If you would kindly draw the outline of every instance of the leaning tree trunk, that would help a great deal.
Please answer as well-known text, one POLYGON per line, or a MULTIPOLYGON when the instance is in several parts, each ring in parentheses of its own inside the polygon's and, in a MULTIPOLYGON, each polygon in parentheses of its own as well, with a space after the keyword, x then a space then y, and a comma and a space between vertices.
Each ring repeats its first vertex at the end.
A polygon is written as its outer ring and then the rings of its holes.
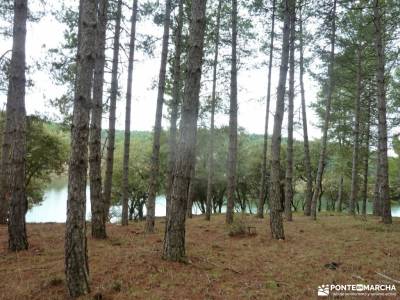
POLYGON ((382 206, 382 222, 386 224, 392 224, 391 205, 389 195, 389 184, 388 167, 387 144, 388 140, 387 133, 386 101, 385 78, 385 51, 383 43, 383 28, 382 15, 383 13, 381 0, 374 0, 374 15, 375 37, 376 60, 377 66, 376 72, 377 90, 378 128, 378 139, 379 143, 378 150, 380 171, 379 172, 380 198, 380 202, 382 206))
POLYGON ((331 45, 328 72, 329 79, 328 80, 328 93, 326 103, 324 123, 323 130, 323 135, 321 143, 321 147, 318 165, 318 170, 317 170, 315 187, 312 199, 311 208, 311 219, 316 220, 317 205, 318 199, 321 193, 322 182, 322 178, 325 166, 327 146, 328 132, 330 120, 331 108, 334 86, 334 70, 335 52, 336 30, 336 0, 333 0, 333 10, 331 18, 332 19, 330 39, 331 45))
POLYGON ((305 98, 304 80, 304 50, 303 46, 304 42, 303 33, 303 23, 301 11, 303 3, 299 5, 300 14, 299 27, 300 27, 299 38, 299 45, 300 59, 299 63, 300 71, 300 87, 301 99, 302 119, 303 135, 304 143, 303 141, 304 149, 304 160, 306 176, 307 184, 306 182, 305 201, 304 215, 309 217, 311 213, 312 189, 313 184, 312 179, 312 174, 310 153, 309 144, 308 134, 307 115, 306 110, 307 110, 305 98))
POLYGON ((295 0, 284 0, 284 23, 282 39, 282 46, 279 82, 277 90, 276 110, 274 118, 274 125, 271 146, 271 174, 270 197, 270 224, 272 237, 275 239, 285 239, 282 216, 283 207, 282 203, 281 182, 280 175, 281 171, 280 156, 282 124, 284 114, 285 102, 284 104, 286 82, 287 76, 289 56, 290 21, 291 16, 291 12, 295 5, 295 0))
POLYGON ((369 155, 370 133, 370 125, 371 119, 370 121, 371 109, 371 101, 369 97, 367 107, 366 123, 367 121, 365 132, 365 146, 364 161, 363 159, 364 165, 363 181, 362 202, 362 216, 366 216, 367 212, 367 208, 368 188, 368 183, 369 161, 369 155))
POLYGON ((145 231, 150 233, 154 232, 155 214, 155 203, 159 182, 158 177, 159 179, 160 151, 160 139, 162 128, 162 113, 163 107, 166 76, 166 71, 168 52, 169 31, 171 10, 171 0, 166 0, 164 23, 164 28, 162 48, 161 59, 161 64, 159 74, 158 91, 156 112, 153 142, 153 147, 150 167, 149 190, 149 195, 147 201, 147 210, 145 231))
POLYGON ((354 143, 353 146, 352 167, 351 190, 350 200, 349 215, 355 215, 355 205, 357 200, 358 186, 358 175, 359 153, 359 148, 360 115, 360 111, 361 91, 362 87, 361 85, 362 81, 361 74, 361 51, 360 46, 358 46, 357 53, 357 94, 355 98, 355 118, 353 132, 354 143))
POLYGON ((210 132, 208 148, 208 169, 207 186, 206 207, 206 211, 205 218, 209 221, 211 217, 212 203, 213 186, 214 166, 214 153, 215 117, 216 95, 217 71, 219 54, 220 30, 221 12, 222 0, 219 0, 218 5, 215 33, 215 45, 213 65, 213 80, 211 100, 211 117, 210 132))
POLYGON ((86 227, 85 215, 86 213, 86 187, 88 160, 88 147, 90 110, 93 72, 95 61, 96 13, 96 0, 83 0, 80 7, 81 21, 79 28, 81 32, 81 39, 78 49, 76 82, 73 115, 71 138, 71 152, 69 164, 68 196, 67 205, 66 235, 65 236, 65 266, 66 280, 69 293, 72 298, 75 298, 90 292, 89 285, 89 274, 87 250, 86 227))
POLYGON ((287 150, 287 160, 285 182, 285 203, 284 207, 286 220, 288 221, 292 221, 292 214, 293 192, 293 167, 294 169, 293 160, 293 132, 294 110, 294 91, 295 53, 295 21, 296 17, 295 8, 292 7, 290 13, 290 52, 289 63, 290 67, 289 74, 289 85, 288 108, 288 127, 287 150))
POLYGON ((27 4, 27 0, 14 0, 13 40, 12 53, 10 68, 10 76, 7 99, 6 124, 7 131, 4 134, 4 139, 10 141, 9 148, 7 156, 10 160, 8 164, 8 170, 7 174, 9 178, 7 181, 6 197, 10 203, 8 228, 9 238, 8 248, 12 251, 27 250, 28 244, 26 230, 25 216, 28 207, 25 182, 26 156, 26 121, 25 98, 25 86, 26 80, 25 76, 26 60, 25 50, 26 40, 27 4))
POLYGON ((269 56, 268 75, 267 94, 266 103, 266 109, 264 134, 263 149, 263 156, 261 172, 260 192, 259 195, 257 211, 257 218, 264 218, 264 208, 266 196, 267 188, 267 163, 268 141, 269 119, 270 108, 271 88, 271 82, 272 68, 273 58, 275 27, 275 20, 276 0, 273 0, 272 13, 272 20, 270 38, 269 56))
POLYGON ((182 37, 184 8, 183 7, 183 0, 179 0, 178 16, 176 32, 175 33, 175 48, 173 68, 173 76, 172 99, 171 104, 170 127, 170 134, 168 142, 169 143, 168 164, 167 178, 166 191, 166 219, 169 215, 170 207, 171 190, 173 182, 173 176, 176 157, 177 137, 177 125, 178 115, 181 93, 181 65, 182 45, 183 41, 182 37))
POLYGON ((103 108, 103 94, 104 78, 105 56, 105 50, 107 23, 108 0, 99 0, 98 17, 98 21, 96 37, 96 58, 94 70, 93 87, 92 115, 91 120, 89 143, 89 164, 90 192, 92 221, 91 231, 92 237, 102 239, 106 238, 106 223, 104 203, 102 197, 102 187, 101 164, 102 157, 101 154, 101 128, 103 108))
POLYGON ((163 248, 163 258, 172 261, 186 261, 185 246, 185 227, 188 191, 190 176, 193 166, 195 152, 200 87, 203 52, 205 24, 206 20, 205 14, 206 4, 206 0, 192 0, 190 32, 189 39, 189 47, 183 104, 182 109, 182 117, 180 135, 174 173, 174 180, 172 188, 171 199, 170 215, 167 222, 163 248))
POLYGON ((134 0, 133 4, 131 22, 131 29, 129 49, 128 77, 126 97, 125 124, 124 156, 123 161, 123 171, 122 194, 122 225, 128 225, 128 214, 129 206, 128 208, 129 196, 129 160, 130 144, 131 110, 132 88, 133 67, 135 48, 136 28, 137 14, 138 0, 134 0))
POLYGON ((111 203, 112 180, 114 160, 115 140, 116 109, 116 104, 118 93, 118 74, 119 56, 120 42, 121 20, 121 16, 122 0, 118 0, 117 6, 116 17, 115 15, 116 20, 113 47, 112 74, 111 82, 110 105, 109 119, 108 140, 107 148, 106 165, 105 177, 104 184, 104 193, 103 198, 104 204, 106 221, 108 218, 109 210, 111 203))
POLYGON ((226 223, 231 224, 233 221, 233 211, 235 200, 237 161, 237 112, 238 108, 237 99, 237 25, 238 5, 237 0, 232 0, 232 41, 231 48, 232 52, 231 57, 231 70, 230 99, 229 122, 229 142, 228 157, 227 180, 228 178, 227 187, 227 200, 226 223))

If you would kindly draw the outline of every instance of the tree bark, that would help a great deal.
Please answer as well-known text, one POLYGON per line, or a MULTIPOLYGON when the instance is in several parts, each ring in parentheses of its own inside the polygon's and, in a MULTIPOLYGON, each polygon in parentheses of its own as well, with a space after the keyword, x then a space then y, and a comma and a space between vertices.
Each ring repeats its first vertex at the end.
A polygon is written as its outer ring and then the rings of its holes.
POLYGON ((75 298, 90 292, 89 285, 89 271, 88 264, 85 215, 86 213, 86 187, 88 160, 88 151, 89 123, 93 72, 96 54, 95 49, 96 25, 96 0, 83 0, 80 7, 81 21, 79 28, 81 32, 81 41, 79 44, 77 60, 77 72, 71 138, 71 152, 69 166, 67 213, 65 244, 65 266, 66 280, 69 293, 71 297, 75 298))
POLYGON ((194 182, 195 174, 196 162, 193 162, 193 169, 192 169, 190 181, 188 193, 187 215, 188 218, 192 218, 193 217, 193 213, 192 212, 195 195, 195 191, 194 182))
POLYGON ((189 41, 189 49, 187 61, 187 69, 185 82, 185 86, 182 110, 182 117, 180 135, 176 160, 176 164, 174 170, 174 181, 172 186, 170 216, 167 221, 166 230, 163 248, 163 258, 172 261, 186 261, 185 244, 185 228, 187 201, 189 182, 194 160, 196 143, 197 121, 198 117, 201 74, 203 54, 205 23, 206 0, 193 0, 191 10, 191 19, 189 41))
POLYGON ((214 153, 215 117, 216 95, 217 72, 219 53, 220 32, 221 12, 222 0, 219 0, 218 3, 217 15, 215 33, 215 45, 213 65, 213 80, 211 100, 211 117, 210 132, 208 148, 208 168, 207 187, 206 210, 205 219, 209 221, 211 217, 212 203, 213 186, 214 166, 214 153))
POLYGON ((127 90, 126 94, 125 127, 124 151, 123 166, 122 206, 122 225, 128 225, 129 184, 129 162, 131 123, 131 110, 132 90, 132 86, 133 68, 135 48, 136 28, 137 14, 138 0, 134 0, 133 2, 131 22, 131 28, 129 50, 128 71, 127 90))
POLYGON ((306 110, 307 110, 305 97, 304 80, 304 48, 303 29, 302 10, 302 3, 299 7, 300 11, 300 17, 299 24, 300 28, 299 37, 299 42, 300 62, 299 60, 300 68, 300 86, 301 100, 302 118, 304 153, 304 161, 307 181, 305 195, 305 202, 304 215, 309 217, 311 213, 312 191, 313 183, 311 166, 311 162, 309 144, 308 134, 307 115, 306 110))
POLYGON ((272 237, 275 239, 285 239, 282 216, 283 206, 282 204, 281 181, 280 175, 281 171, 280 156, 282 124, 284 114, 285 100, 285 89, 287 76, 289 56, 290 21, 291 15, 291 11, 295 5, 295 0, 284 0, 284 21, 282 41, 281 63, 280 65, 279 82, 277 90, 276 110, 274 118, 274 125, 271 146, 271 174, 270 197, 270 224, 272 237))
POLYGON ((146 224, 145 228, 146 232, 150 233, 154 232, 155 214, 155 201, 159 183, 158 179, 159 175, 160 138, 162 129, 162 112, 163 108, 167 61, 168 55, 168 46, 170 21, 171 7, 171 0, 166 0, 164 23, 164 29, 162 46, 161 61, 159 76, 158 91, 156 113, 154 130, 153 145, 150 170, 149 187, 149 195, 147 201, 147 207, 146 224))
POLYGON ((331 27, 330 41, 331 45, 328 72, 329 79, 328 80, 328 93, 326 102, 325 119, 324 118, 323 134, 317 172, 316 179, 315 187, 312 199, 311 208, 311 218, 316 221, 316 215, 318 198, 321 193, 322 180, 325 164, 326 158, 327 144, 329 123, 330 123, 331 106, 334 87, 334 73, 335 53, 336 31, 336 0, 333 0, 332 22, 331 27))
POLYGON ((118 93, 118 70, 119 60, 120 40, 121 22, 121 18, 122 0, 118 0, 117 6, 114 37, 113 44, 113 50, 112 71, 110 101, 109 124, 108 135, 108 139, 106 161, 106 167, 104 185, 104 190, 103 194, 106 220, 108 219, 110 205, 111 205, 112 178, 113 174, 114 157, 115 143, 115 134, 116 112, 116 104, 118 93))
POLYGON ((237 98, 237 25, 238 5, 237 0, 232 0, 232 23, 231 64, 231 72, 230 95, 229 125, 229 142, 228 157, 227 180, 228 178, 227 187, 227 200, 226 223, 230 225, 233 221, 233 210, 235 202, 236 179, 237 165, 237 113, 238 109, 237 98))
POLYGON ((358 186, 358 174, 359 152, 359 148, 360 115, 360 111, 361 91, 362 87, 361 85, 362 81, 361 74, 361 49, 358 45, 357 54, 357 94, 355 98, 355 109, 354 114, 355 112, 355 118, 353 132, 354 142, 353 146, 352 165, 351 191, 350 200, 349 215, 355 215, 355 205, 357 200, 358 186))
POLYGON ((173 76, 172 99, 171 105, 170 128, 170 134, 168 142, 169 143, 168 166, 167 176, 166 195, 166 218, 168 218, 170 209, 171 197, 171 191, 173 182, 173 178, 175 162, 176 158, 177 136, 177 124, 179 107, 180 103, 181 93, 181 65, 182 45, 183 41, 182 36, 184 11, 183 6, 183 0, 179 0, 178 17, 177 26, 175 34, 175 48, 173 68, 173 76))
POLYGON ((293 192, 293 170, 294 166, 293 159, 293 131, 294 109, 294 90, 295 56, 295 20, 296 18, 295 7, 291 7, 290 12, 290 43, 289 66, 290 66, 289 73, 289 86, 288 109, 288 127, 287 150, 287 160, 285 181, 285 203, 284 207, 285 217, 287 221, 292 221, 292 214, 293 192))
POLYGON ((376 176, 374 190, 373 210, 373 215, 376 216, 382 216, 382 205, 380 195, 380 166, 381 168, 380 162, 379 153, 377 154, 376 163, 376 176))
POLYGON ((377 90, 378 127, 378 137, 379 145, 378 150, 380 170, 379 172, 380 196, 380 202, 382 206, 382 222, 386 224, 392 224, 391 207, 391 203, 389 197, 389 184, 388 167, 387 144, 388 137, 387 136, 386 98, 385 81, 385 51, 383 43, 383 27, 382 16, 383 12, 381 6, 382 5, 381 0, 374 0, 374 15, 375 37, 376 60, 377 66, 376 72, 377 90))
POLYGON ((12 53, 10 68, 10 75, 7 99, 6 124, 6 130, 4 139, 9 141, 9 152, 6 157, 9 157, 8 170, 6 174, 10 177, 6 182, 6 197, 10 204, 9 213, 8 231, 9 235, 8 248, 12 251, 28 250, 28 244, 26 230, 25 215, 28 209, 25 181, 26 157, 26 121, 25 98, 25 86, 26 80, 25 76, 26 60, 25 48, 26 44, 26 33, 27 13, 28 9, 26 0, 14 0, 13 40, 12 53))
POLYGON ((342 212, 343 200, 343 182, 344 180, 343 175, 340 175, 339 183, 338 194, 338 206, 337 210, 338 212, 342 212))
POLYGON ((268 75, 267 94, 266 105, 265 126, 264 131, 263 152, 263 156, 261 172, 260 192, 259 195, 257 211, 257 218, 264 218, 264 208, 266 196, 267 188, 267 162, 268 142, 269 120, 270 107, 271 91, 271 78, 272 72, 273 54, 274 48, 275 22, 276 0, 273 0, 271 28, 270 39, 269 56, 268 75))
POLYGON ((98 23, 96 35, 96 59, 94 68, 93 91, 92 111, 89 142, 89 166, 90 188, 91 210, 92 217, 91 222, 91 233, 93 238, 105 239, 107 237, 106 232, 106 220, 104 202, 102 196, 102 187, 101 164, 102 157, 101 152, 101 140, 103 104, 104 71, 105 63, 105 50, 107 23, 108 0, 100 0, 98 11, 98 23))
POLYGON ((365 217, 367 213, 367 209, 368 187, 368 183, 369 161, 369 155, 370 133, 370 126, 371 122, 370 118, 371 114, 371 101, 370 99, 368 100, 367 113, 366 120, 367 122, 365 134, 365 143, 364 164, 363 184, 362 199, 362 213, 365 217))

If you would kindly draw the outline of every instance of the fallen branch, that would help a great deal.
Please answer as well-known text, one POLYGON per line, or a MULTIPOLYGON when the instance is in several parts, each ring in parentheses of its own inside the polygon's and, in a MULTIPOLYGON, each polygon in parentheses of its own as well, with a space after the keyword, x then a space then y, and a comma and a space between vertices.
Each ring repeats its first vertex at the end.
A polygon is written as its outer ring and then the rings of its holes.
POLYGON ((400 284, 400 281, 392 278, 384 274, 377 272, 375 272, 376 274, 384 278, 393 282, 398 283, 400 284))

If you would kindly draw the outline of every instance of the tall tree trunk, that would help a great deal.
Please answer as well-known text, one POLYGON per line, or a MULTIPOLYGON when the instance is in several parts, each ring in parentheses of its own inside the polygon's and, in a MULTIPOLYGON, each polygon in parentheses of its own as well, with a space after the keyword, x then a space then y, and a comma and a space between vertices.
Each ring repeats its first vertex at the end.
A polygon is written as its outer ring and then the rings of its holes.
POLYGON ((102 158, 101 151, 101 140, 103 104, 104 71, 105 63, 105 50, 107 23, 108 0, 100 0, 98 10, 98 23, 96 35, 96 58, 94 70, 93 89, 93 95, 92 112, 89 142, 89 165, 90 191, 92 222, 91 231, 92 237, 102 239, 106 238, 106 220, 104 202, 102 198, 102 189, 101 162, 102 158))
POLYGON ((166 73, 166 69, 168 53, 168 47, 169 33, 171 9, 171 0, 166 0, 164 23, 164 28, 162 48, 161 59, 161 63, 159 75, 158 91, 156 113, 154 130, 153 145, 150 170, 149 189, 149 195, 147 201, 147 210, 145 231, 149 233, 154 232, 155 214, 155 201, 159 183, 158 179, 159 175, 160 138, 162 129, 162 112, 163 108, 166 73))
POLYGON ((391 207, 389 195, 388 157, 387 154, 387 130, 386 107, 385 73, 385 51, 383 43, 383 26, 382 17, 383 13, 381 0, 374 0, 374 15, 375 37, 376 58, 377 66, 376 72, 377 90, 378 128, 378 137, 379 145, 378 150, 380 170, 379 174, 380 192, 380 196, 382 208, 382 222, 386 224, 392 224, 391 207))
MULTIPOLYGON (((10 132, 10 129, 6 127, 11 125, 11 121, 6 120, 2 142, 2 151, 0 169, 0 224, 7 224, 8 217, 9 201, 9 197, 7 192, 8 186, 9 175, 10 151, 10 135, 5 133, 10 132)), ((12 109, 8 107, 11 105, 7 103, 6 107, 6 111, 12 109)), ((8 118, 6 113, 6 119, 8 118)))
POLYGON ((291 12, 295 4, 295 0, 284 0, 284 23, 282 41, 281 63, 280 66, 279 84, 277 90, 276 110, 274 118, 274 125, 271 146, 271 174, 270 197, 270 224, 272 237, 275 239, 285 239, 282 216, 283 206, 282 200, 283 196, 281 192, 281 168, 280 159, 282 123, 284 114, 285 100, 285 91, 288 67, 289 55, 290 22, 291 12))
POLYGON ((81 41, 79 45, 77 59, 77 72, 73 115, 71 139, 71 152, 69 166, 67 213, 65 243, 65 268, 67 284, 70 296, 74 298, 90 292, 89 285, 89 271, 88 264, 85 215, 86 213, 86 183, 87 179, 89 124, 92 84, 93 72, 96 54, 95 49, 96 25, 96 0, 83 0, 80 7, 81 21, 79 28, 81 32, 81 41))
POLYGON ((133 4, 131 22, 131 29, 129 51, 128 76, 126 98, 125 132, 124 147, 123 170, 122 197, 122 225, 128 225, 128 217, 129 189, 129 162, 130 142, 131 110, 132 88, 133 66, 134 60, 135 46, 136 30, 137 12, 138 0, 134 0, 133 4))
POLYGON ((301 11, 303 3, 299 5, 300 13, 299 27, 300 26, 299 38, 300 46, 299 44, 300 60, 299 62, 300 66, 300 83, 301 101, 302 117, 302 121, 304 145, 304 161, 307 181, 305 195, 305 201, 304 216, 310 216, 311 212, 312 192, 312 188, 313 184, 312 177, 311 162, 309 144, 308 134, 307 115, 306 110, 307 110, 305 97, 304 80, 304 50, 303 46, 304 42, 303 33, 303 22, 302 15, 301 11))
POLYGON ((376 164, 376 176, 374 190, 373 209, 373 215, 376 216, 381 216, 382 214, 382 205, 380 195, 380 168, 381 166, 379 161, 380 161, 379 153, 377 153, 376 164))
POLYGON ((274 48, 275 22, 276 0, 273 0, 272 9, 272 15, 270 39, 268 71, 267 97, 266 102, 265 128, 264 129, 263 155, 261 174, 260 190, 258 202, 257 213, 257 218, 264 218, 264 208, 266 196, 267 188, 267 163, 268 141, 269 119, 270 108, 271 88, 271 77, 272 73, 273 53, 274 48))
POLYGON ((284 207, 285 211, 285 216, 287 221, 292 221, 292 214, 293 192, 293 170, 294 166, 293 159, 293 132, 294 110, 294 90, 295 56, 295 20, 296 18, 295 7, 291 7, 290 14, 290 43, 289 66, 290 66, 289 73, 289 85, 288 108, 288 127, 287 150, 287 161, 285 181, 285 203, 284 207))
POLYGON ((207 184, 206 213, 205 218, 209 221, 211 217, 212 203, 213 186, 214 166, 214 145, 215 117, 216 95, 217 70, 219 54, 220 30, 221 12, 222 0, 219 0, 218 5, 216 24, 215 33, 215 45, 213 67, 213 80, 211 100, 211 117, 210 132, 208 148, 208 173, 207 184))
POLYGON ((336 0, 333 0, 333 10, 331 16, 332 21, 331 28, 330 41, 331 45, 328 72, 329 79, 328 80, 328 92, 326 101, 325 120, 324 118, 323 134, 317 172, 316 179, 315 187, 312 199, 311 208, 311 218, 316 221, 316 217, 317 205, 318 199, 321 193, 322 179, 325 165, 326 157, 327 145, 329 122, 330 124, 331 105, 334 87, 334 73, 335 53, 336 31, 336 0))
POLYGON ((203 52, 205 24, 206 20, 205 16, 206 4, 206 0, 193 0, 191 10, 191 18, 189 42, 189 47, 183 104, 182 109, 182 117, 180 134, 174 174, 174 179, 171 196, 170 216, 167 220, 163 249, 163 258, 167 260, 176 261, 186 261, 185 246, 185 227, 188 191, 190 176, 193 167, 195 152, 200 87, 203 52))
POLYGON ((362 213, 365 217, 367 213, 367 208, 368 188, 368 184, 369 162, 369 156, 370 150, 369 152, 370 136, 370 126, 371 122, 370 118, 371 114, 371 101, 369 98, 368 102, 366 119, 367 123, 365 131, 365 143, 364 164, 363 184, 362 199, 362 213))
POLYGON ((238 5, 237 0, 232 0, 232 39, 231 48, 232 52, 231 57, 231 72, 230 95, 229 125, 229 140, 228 159, 227 180, 228 178, 227 187, 227 200, 226 223, 231 224, 233 221, 233 211, 235 200, 237 161, 237 112, 238 108, 237 99, 237 25, 238 5))
POLYGON ((122 0, 118 0, 117 6, 114 37, 113 46, 112 74, 111 82, 110 105, 109 119, 108 140, 107 148, 106 165, 105 177, 104 184, 104 193, 103 198, 104 202, 106 221, 108 218, 109 210, 111 203, 112 180, 113 172, 114 161, 115 139, 116 110, 116 105, 118 93, 118 72, 119 58, 120 42, 121 20, 121 16, 122 0))
POLYGON ((361 74, 361 49, 358 45, 357 54, 357 94, 355 98, 355 118, 353 132, 354 142, 353 146, 352 167, 351 190, 350 200, 349 215, 355 215, 355 205, 357 200, 358 186, 358 174, 359 152, 359 145, 360 111, 361 91, 362 87, 361 85, 362 81, 361 74))
POLYGON ((338 196, 338 205, 337 210, 338 212, 342 212, 343 200, 343 182, 344 180, 343 175, 340 175, 339 181, 338 196))
POLYGON ((187 215, 188 218, 192 218, 193 216, 192 212, 195 195, 194 181, 195 175, 196 162, 194 162, 193 165, 193 169, 192 169, 190 181, 188 193, 187 215))
POLYGON ((171 189, 172 189, 174 169, 176 157, 177 137, 177 124, 179 107, 181 95, 181 63, 182 45, 183 41, 182 39, 183 19, 184 13, 183 4, 183 0, 179 0, 179 2, 177 26, 174 39, 175 39, 175 48, 173 68, 173 76, 172 99, 171 105, 170 128, 169 144, 168 165, 167 177, 166 192, 166 218, 168 218, 170 209, 171 189))
POLYGON ((10 76, 7 99, 6 124, 6 130, 4 139, 10 141, 9 147, 9 152, 7 156, 10 160, 8 168, 7 192, 6 198, 10 197, 9 220, 8 226, 9 240, 8 248, 12 251, 27 250, 28 244, 26 230, 25 216, 28 207, 25 182, 26 156, 26 121, 25 98, 25 86, 26 80, 25 76, 26 60, 25 50, 26 40, 27 4, 27 0, 14 0, 13 42, 12 53, 10 68, 10 76))

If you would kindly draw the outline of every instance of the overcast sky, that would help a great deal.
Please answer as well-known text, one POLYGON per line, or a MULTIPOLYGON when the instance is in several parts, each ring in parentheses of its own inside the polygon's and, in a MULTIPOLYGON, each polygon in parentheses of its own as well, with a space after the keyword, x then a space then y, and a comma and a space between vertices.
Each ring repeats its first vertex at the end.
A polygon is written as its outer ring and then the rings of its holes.
MULTIPOLYGON (((132 130, 151 130, 154 123, 157 91, 154 87, 154 82, 158 77, 158 73, 160 62, 160 52, 161 44, 159 43, 156 48, 155 57, 150 58, 139 51, 136 52, 136 60, 134 66, 133 83, 132 130)), ((239 126, 245 128, 247 132, 252 133, 263 134, 264 130, 265 106, 265 100, 267 88, 267 66, 264 66, 247 70, 243 67, 239 72, 238 77, 239 91, 238 95, 239 111, 239 126)), ((26 54, 28 66, 44 58, 49 48, 55 48, 62 43, 64 26, 56 21, 53 16, 45 16, 39 23, 28 23, 26 54)), ((58 113, 49 103, 49 99, 62 95, 64 91, 63 87, 56 86, 47 71, 38 71, 31 75, 34 82, 34 87, 28 89, 26 97, 26 104, 28 115, 37 112, 54 118, 58 113)), ((124 122, 126 71, 120 78, 121 98, 117 104, 117 129, 124 129, 124 122)), ((279 73, 278 67, 274 67, 272 77, 272 87, 271 108, 269 128, 271 133, 273 124, 273 114, 275 110, 276 90, 279 73)), ((154 26, 149 20, 137 24, 137 34, 151 33, 162 37, 162 28, 154 26)), ((305 81, 306 96, 308 103, 315 101, 318 87, 307 75, 305 81)), ((316 119, 313 111, 308 109, 309 136, 315 138, 321 135, 320 130, 315 127, 316 119)), ((228 125, 228 117, 220 112, 216 117, 217 126, 228 125)), ((259 53, 256 58, 250 58, 251 65, 261 64, 267 58, 265 54, 259 53)), ((0 54, 11 48, 11 40, 0 42, 0 54)), ((299 94, 295 100, 296 119, 300 121, 300 99, 299 94)), ((302 139, 302 131, 300 127, 295 131, 295 138, 302 139)), ((0 97, 0 104, 2 108, 7 98, 3 93, 0 97)), ((168 120, 163 120, 163 128, 169 127, 168 120)), ((202 90, 202 96, 207 96, 208 90, 202 90)), ((105 118, 102 122, 106 128, 107 119, 105 118)), ((286 136, 286 127, 282 133, 286 136)), ((275 62, 276 66, 279 60, 275 62)))

